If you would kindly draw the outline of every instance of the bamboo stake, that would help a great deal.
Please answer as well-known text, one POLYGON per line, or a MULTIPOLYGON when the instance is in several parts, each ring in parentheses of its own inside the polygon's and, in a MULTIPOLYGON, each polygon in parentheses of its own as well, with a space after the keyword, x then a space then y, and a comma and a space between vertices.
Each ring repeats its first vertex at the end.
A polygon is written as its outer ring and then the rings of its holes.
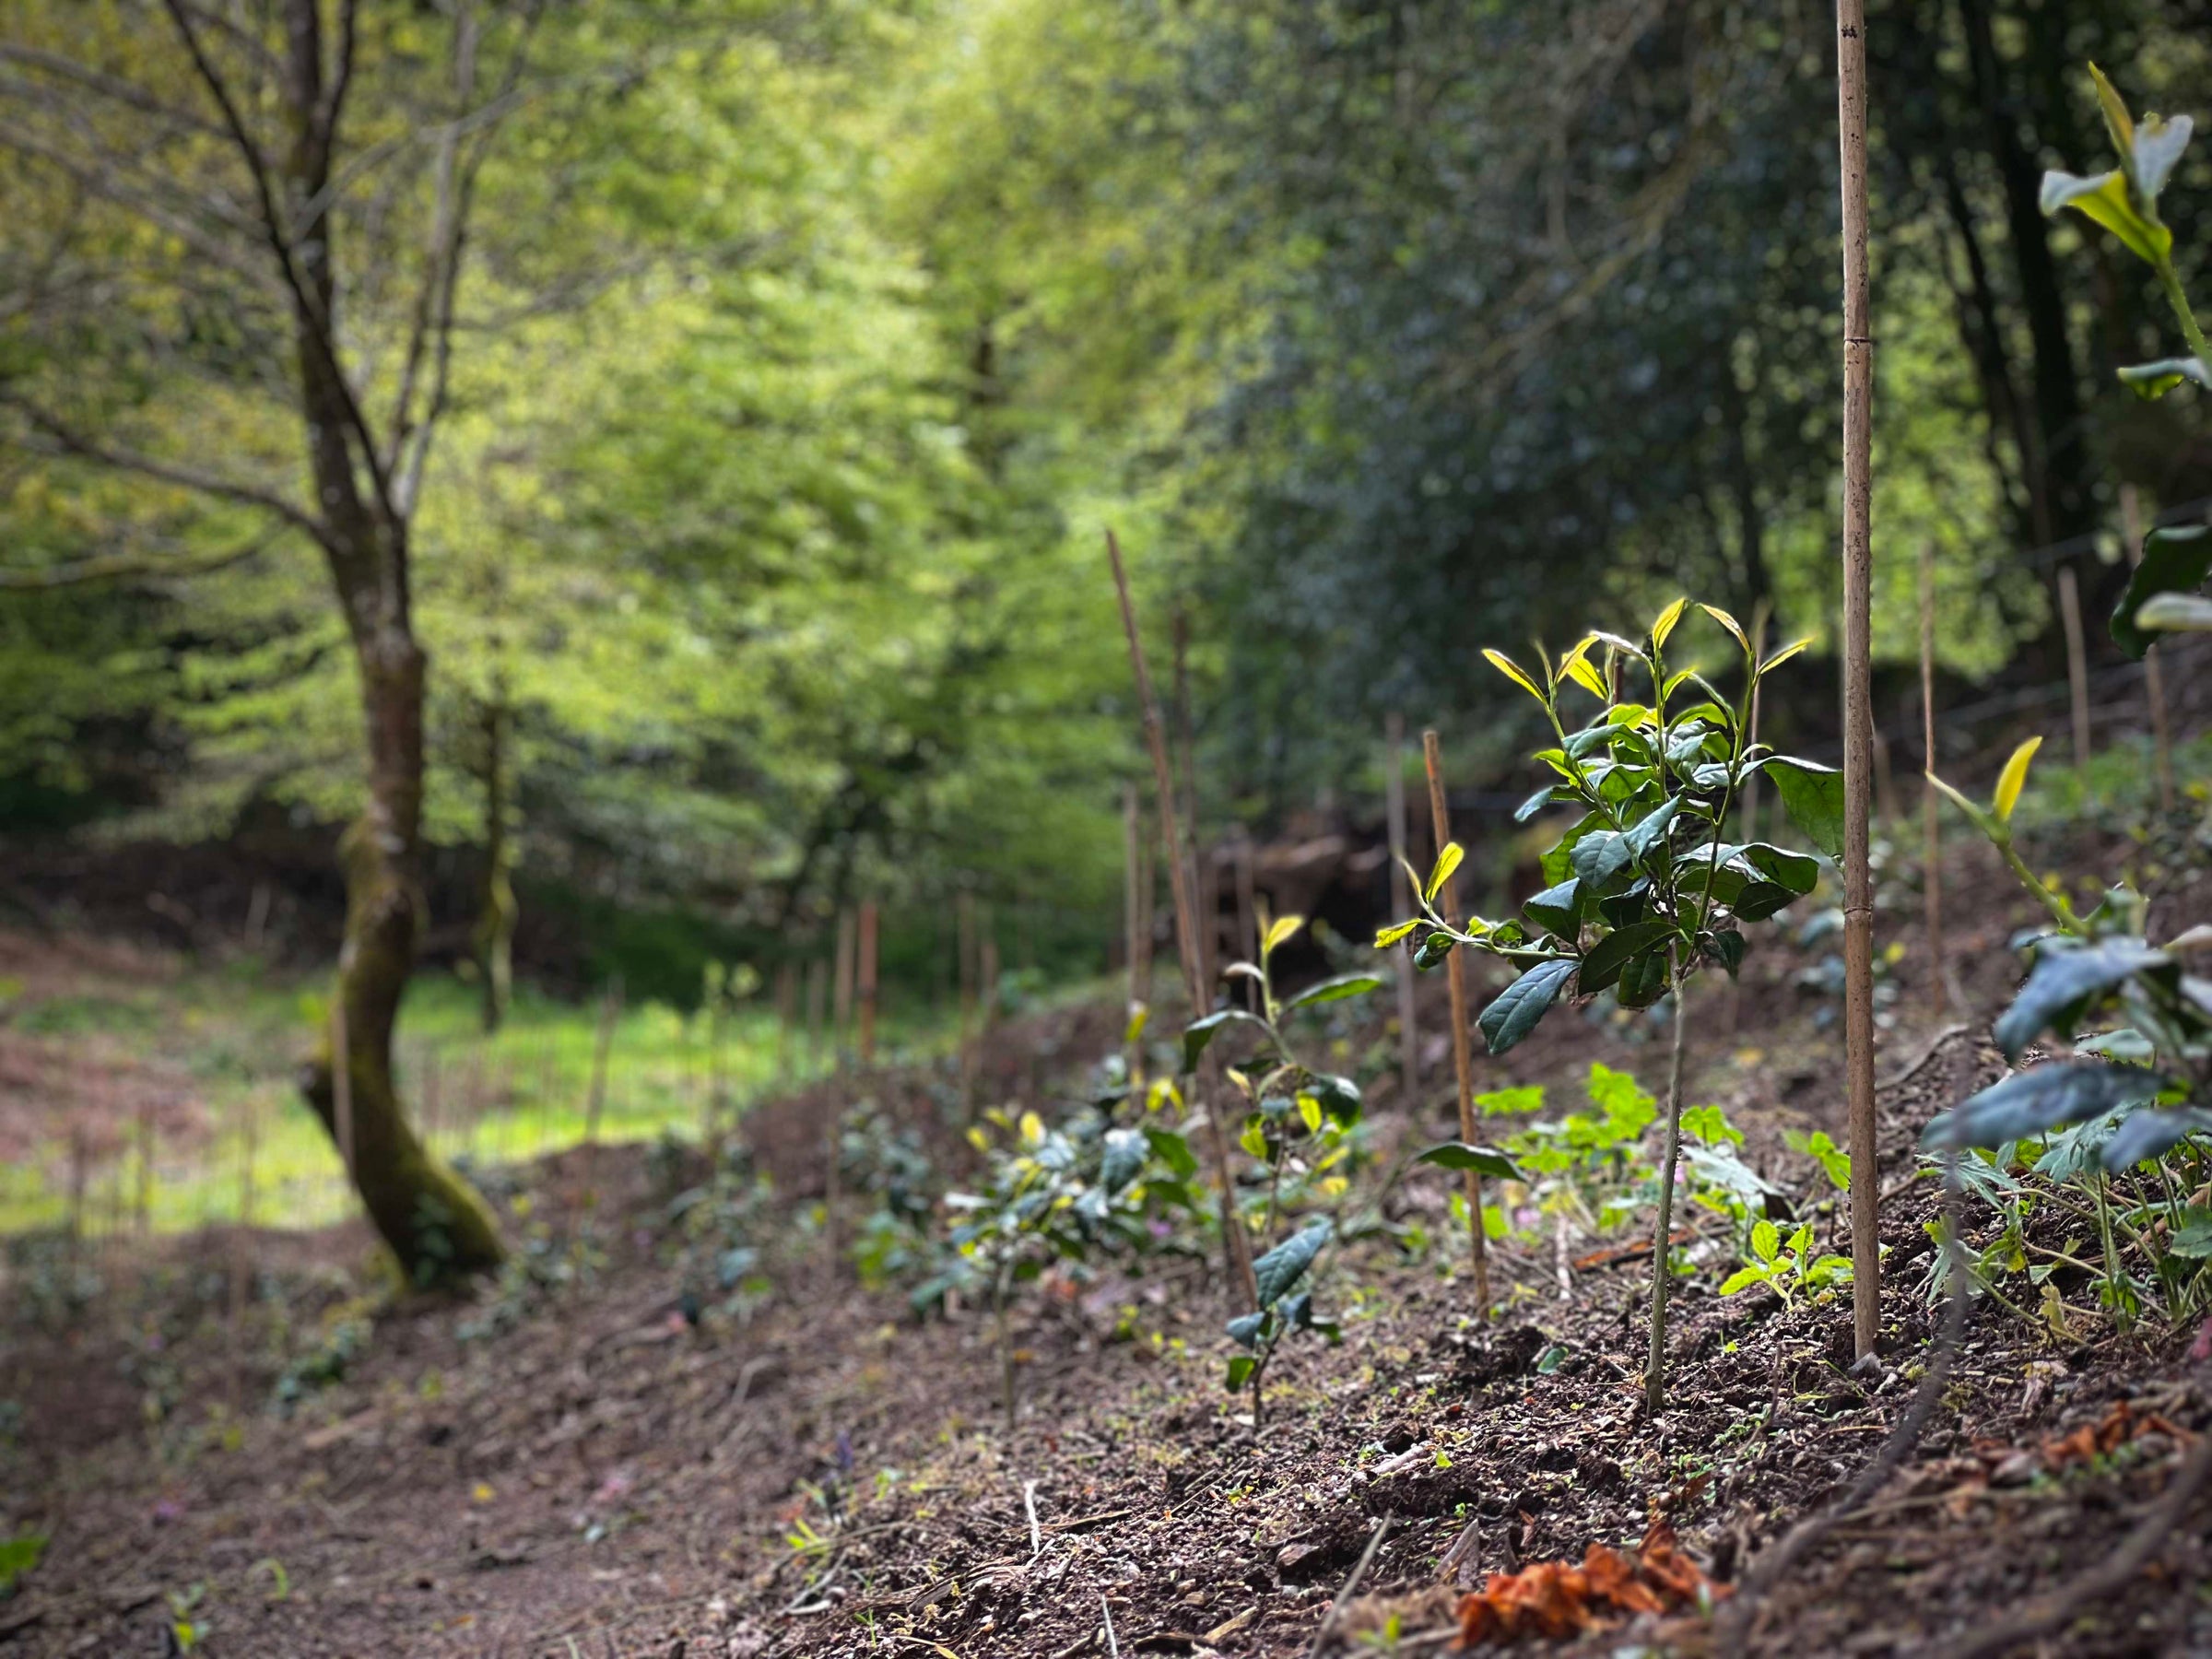
MULTIPOLYGON (((1190 1008, 1194 1018, 1206 1006, 1206 984, 1198 943, 1192 889, 1194 868, 1182 855, 1176 817, 1174 785, 1164 733, 1147 669, 1122 554, 1111 529, 1105 538, 1131 658, 1144 735, 1151 757, 1161 820, 1161 841, 1169 851, 1170 882, 1174 906, 1179 958, 1190 1008)), ((1215 1177, 1219 1188, 1219 1212, 1230 1281, 1236 1286, 1243 1311, 1256 1310, 1258 1295, 1248 1242, 1237 1210, 1226 1135, 1216 1113, 1194 1100, 1191 1107, 1204 1114, 1215 1177)))
POLYGON ((856 921, 851 910, 842 910, 838 920, 832 1017, 832 1038, 836 1069, 841 1073, 846 1067, 849 1056, 849 1035, 853 1006, 856 945, 856 921))
POLYGON ((1172 621, 1173 679, 1173 707, 1182 793, 1182 823, 1194 884, 1192 890, 1198 921, 1197 959, 1203 994, 1194 994, 1194 1017, 1210 1007, 1210 992, 1218 982, 1216 968, 1219 932, 1218 900, 1212 865, 1202 847, 1199 832, 1199 801, 1195 778, 1194 724, 1187 665, 1188 618, 1179 604, 1172 621))
MULTIPOLYGON (((1740 794, 1742 839, 1747 841, 1758 841, 1760 772, 1754 771, 1745 781, 1740 794)), ((1751 629, 1754 653, 1761 661, 1764 657, 1764 644, 1771 609, 1763 598, 1754 609, 1751 629)), ((1758 744, 1759 727, 1761 684, 1754 681, 1748 712, 1747 746, 1758 744)))
POLYGON ((977 1063, 976 1026, 978 1008, 975 904, 972 891, 963 886, 956 894, 956 945, 959 995, 959 1064, 964 1109, 972 1111, 977 1063))
MULTIPOLYGON (((1391 862, 1391 914, 1394 919, 1413 914, 1411 894, 1404 866, 1409 862, 1407 811, 1404 775, 1404 723, 1402 714, 1394 711, 1386 718, 1386 814, 1391 862)), ((1401 1085, 1407 1114, 1418 1114, 1419 1103, 1418 1082, 1418 1045, 1416 1018, 1415 970, 1410 950, 1400 948, 1394 951, 1400 1047, 1401 1085)))
MULTIPOLYGON (((2153 735, 2155 761, 2161 811, 2170 815, 2175 811, 2175 788, 2166 701, 2162 681, 2159 648, 2155 644, 2147 651, 2144 660, 2147 698, 2153 735)), ((2138 495, 2133 483, 2123 483, 2119 489, 2124 528, 2131 567, 2139 565, 2143 557, 2144 533, 2138 495)))
POLYGON ((1924 832, 1924 903, 1930 966, 1932 1017, 1940 1023, 1947 1012, 1945 945, 1942 922, 1940 803, 1935 782, 1935 663, 1934 543, 1923 542, 1919 560, 1920 658, 1924 748, 1923 821, 1924 832))
POLYGON ((1870 693, 1871 575, 1871 398, 1874 385, 1868 264, 1865 19, 1864 0, 1837 0, 1841 214, 1843 263, 1843 491, 1845 886, 1845 1069, 1853 1230, 1854 1344, 1859 1357, 1874 1352, 1881 1332, 1878 1234, 1879 1169, 1876 1136, 1874 1029, 1872 997, 1873 907, 1869 861, 1869 794, 1873 726, 1870 693))
MULTIPOLYGON (((1455 948, 1447 959, 1460 1139, 1472 1145, 1476 1137, 1472 1096, 1472 1062, 1464 952, 1455 948)), ((1469 1214, 1469 1251, 1476 1284, 1477 1317, 1486 1323, 1490 1317, 1491 1300, 1480 1174, 1472 1169, 1463 1171, 1465 1199, 1469 1214)), ((1451 841, 1448 806, 1441 772, 1441 747, 1437 731, 1427 729, 1422 738, 1434 838, 1440 851, 1451 841)), ((1447 880, 1436 901, 1446 924, 1457 929, 1462 922, 1455 875, 1447 880)))
POLYGON ((859 908, 857 969, 859 1006, 858 1044, 860 1063, 865 1069, 873 1067, 876 1057, 879 956, 879 915, 877 904, 872 900, 864 901, 859 908))
POLYGON ((1157 886, 1156 848, 1152 836, 1140 833, 1137 929, 1139 950, 1136 987, 1137 999, 1148 1007, 1154 997, 1157 886))
MULTIPOLYGON (((1258 962, 1259 947, 1253 843, 1248 831, 1241 828, 1234 845, 1234 866, 1237 933, 1234 955, 1253 963, 1258 962)), ((1260 1012, 1258 982, 1246 978, 1243 982, 1248 1010, 1260 1012)))
POLYGON ((2091 751, 2091 731, 2085 642, 2076 571, 2070 563, 2062 566, 2058 573, 2058 590, 2066 648, 2074 758, 2078 809, 2086 815, 2089 803, 2088 768, 2091 751))
MULTIPOLYGON (((1127 1007, 1124 1018, 1124 1030, 1133 1025, 1144 1005, 1142 991, 1142 963, 1149 949, 1150 939, 1141 931, 1145 906, 1140 889, 1145 875, 1140 794, 1134 782, 1124 784, 1123 794, 1124 843, 1124 935, 1127 1007)), ((1133 1090, 1141 1087, 1141 1036, 1124 1043, 1124 1070, 1133 1090)))
POLYGON ((603 997, 594 1041, 594 1051, 586 1107, 585 1139, 587 1144, 596 1144, 606 1089, 607 1074, 615 1026, 623 1002, 623 982, 618 972, 612 979, 603 997))
POLYGON ((829 964, 823 958, 817 957, 808 963, 806 983, 807 1064, 809 1074, 818 1076, 824 1068, 825 1029, 828 994, 829 964))

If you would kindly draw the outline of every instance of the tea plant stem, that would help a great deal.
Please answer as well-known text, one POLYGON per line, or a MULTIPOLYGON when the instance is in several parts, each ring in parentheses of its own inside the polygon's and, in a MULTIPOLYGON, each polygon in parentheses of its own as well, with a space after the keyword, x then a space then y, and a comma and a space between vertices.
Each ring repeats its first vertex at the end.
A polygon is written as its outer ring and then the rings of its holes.
POLYGON ((1679 944, 1670 944, 1668 957, 1669 982, 1674 1003, 1672 1044, 1666 1100, 1665 1137, 1653 1250, 1653 1278, 1650 1321, 1650 1349, 1646 1378, 1646 1408, 1654 1417, 1664 1405, 1666 1313, 1671 1277, 1671 1229, 1673 1198, 1679 1155, 1681 1088, 1687 1020, 1679 944))
POLYGON ((1936 760, 1934 698, 1934 542, 1923 541, 1919 557, 1920 663, 1924 743, 1923 792, 1924 864, 1923 874, 1924 917, 1930 964, 1931 1006, 1934 1018, 1943 1019, 1947 1011, 1941 895, 1941 841, 1939 799, 1933 778, 1936 760))
MULTIPOLYGON (((2161 812, 2170 815, 2175 810, 2175 787, 2166 700, 2163 688, 2160 648, 2154 644, 2146 652, 2144 659, 2146 691, 2153 735, 2155 762, 2161 812)), ((2139 566, 2143 554, 2144 533, 2138 494, 2133 483, 2122 483, 2119 493, 2124 535, 2131 566, 2139 566)))
MULTIPOLYGON (((1472 1101, 1471 1043, 1463 951, 1454 950, 1446 958, 1460 1134, 1464 1142, 1471 1143, 1477 1138, 1472 1101)), ((1468 1213, 1470 1259, 1474 1275, 1477 1319, 1487 1322, 1490 1316, 1491 1300, 1480 1174, 1472 1169, 1465 1171, 1463 1191, 1468 1213)), ((1448 805, 1442 779, 1440 738, 1435 729, 1423 732, 1423 747, 1434 837, 1440 852, 1451 842, 1448 805)), ((1448 926, 1456 929, 1463 924, 1454 875, 1446 880, 1437 900, 1448 926)))
MULTIPOLYGON (((1386 809, 1391 863, 1392 915, 1400 917, 1408 913, 1412 903, 1406 871, 1408 861, 1407 807, 1404 777, 1404 719, 1394 711, 1387 716, 1385 740, 1386 809)), ((1401 1085, 1408 1115, 1418 1111, 1418 1049, 1416 1020, 1415 970, 1410 950, 1400 948, 1394 953, 1397 996, 1401 1085)))
MULTIPOLYGON (((1171 887, 1175 911, 1179 957, 1192 1016, 1196 1017, 1207 1007, 1206 987, 1197 939, 1192 885, 1195 872, 1182 855, 1176 818, 1174 783, 1159 713, 1147 669, 1124 562, 1115 535, 1108 530, 1105 538, 1131 658, 1143 729, 1152 760, 1161 819, 1161 840, 1169 853, 1171 887)), ((1248 1242, 1237 1212, 1227 1138, 1217 1113, 1194 1100, 1206 1118, 1209 1151, 1219 1193, 1219 1216, 1230 1281, 1239 1288, 1241 1312, 1256 1310, 1259 1297, 1248 1242)))
POLYGON ((2160 285, 2194 356, 2212 365, 2212 349, 2207 348, 2206 337, 2194 316, 2193 308, 2181 283, 2178 274, 2170 258, 2159 260, 2157 268, 2160 285))
POLYGON ((1869 798, 1873 738, 1870 690, 1871 556, 1871 407, 1874 344, 1871 335, 1868 261, 1865 22, 1864 0, 1837 0, 1839 128, 1843 265, 1843 606, 1845 969, 1845 1068, 1853 1226, 1854 1343, 1860 1357, 1874 1351, 1879 1336, 1878 1166, 1875 1119, 1873 991, 1873 907, 1869 859, 1869 798))

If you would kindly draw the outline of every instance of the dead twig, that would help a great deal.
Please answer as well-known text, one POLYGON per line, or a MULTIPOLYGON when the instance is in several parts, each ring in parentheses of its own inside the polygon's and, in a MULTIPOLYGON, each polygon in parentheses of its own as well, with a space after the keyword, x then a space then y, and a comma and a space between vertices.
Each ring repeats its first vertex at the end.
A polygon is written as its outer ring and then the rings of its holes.
POLYGON ((1365 1575, 1394 1520, 1394 1512, 1386 1514, 1372 1531, 1366 1546, 1342 1586, 1332 1600, 1308 1651, 1308 1659, 1318 1654, 1334 1630, 1342 1608, 1365 1575))

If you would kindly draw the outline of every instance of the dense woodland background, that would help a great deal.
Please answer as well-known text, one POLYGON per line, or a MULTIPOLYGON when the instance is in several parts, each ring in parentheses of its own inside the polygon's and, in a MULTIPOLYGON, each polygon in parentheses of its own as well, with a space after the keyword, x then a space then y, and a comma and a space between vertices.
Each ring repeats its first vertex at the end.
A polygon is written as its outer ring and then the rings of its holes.
MULTIPOLYGON (((1833 19, 1819 5, 1582 0, 1562 6, 1112 0, 563 5, 363 6, 324 193, 310 206, 335 228, 334 324, 366 410, 412 478, 412 612, 427 664, 425 818, 432 957, 467 958, 492 862, 513 872, 525 955, 577 988, 619 969, 655 995, 694 997, 709 955, 817 949, 841 905, 880 899, 894 986, 942 981, 955 888, 1029 917, 1030 954, 1063 970, 1100 968, 1121 871, 1120 786, 1142 767, 1100 530, 1119 528, 1164 679, 1172 618, 1186 618, 1203 817, 1260 834, 1375 807, 1385 712, 1440 724, 1469 793, 1512 755, 1530 717, 1474 647, 1547 638, 1690 591, 1827 641, 1838 605, 1833 19)), ((29 873, 57 833, 74 849, 222 844, 309 891, 364 794, 359 663, 312 537, 268 501, 306 492, 296 332, 254 232, 253 184, 193 70, 177 16, 235 83, 247 124, 275 120, 279 68, 221 0, 179 7, 9 0, 0 40, 0 818, 29 873)), ((2052 584, 2069 561, 2100 618, 2123 570, 2116 478, 2175 512, 2212 493, 2199 406, 2130 399, 2111 371, 2159 350, 2157 297, 2121 251, 2036 209, 2041 170, 2090 162, 2101 144, 2083 60, 2107 65, 2139 108, 2201 104, 2212 33, 2196 0, 1879 0, 1874 8, 1878 712, 1912 775, 1913 560, 1934 544, 1947 700, 1980 700, 2061 672, 2052 584)), ((1814 754, 1835 727, 1827 674, 1805 674, 1771 728, 1814 754)), ((2167 199, 2183 256, 2200 256, 2208 159, 2198 146, 2167 199)), ((244 916, 253 883, 202 890, 244 916)))

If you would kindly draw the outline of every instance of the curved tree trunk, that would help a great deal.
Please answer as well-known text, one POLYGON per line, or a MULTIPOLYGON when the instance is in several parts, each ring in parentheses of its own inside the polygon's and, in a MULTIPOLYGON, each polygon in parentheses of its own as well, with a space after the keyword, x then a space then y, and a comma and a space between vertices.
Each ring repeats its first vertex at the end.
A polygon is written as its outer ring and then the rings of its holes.
MULTIPOLYGON (((418 1139, 400 1103, 392 1066, 393 1036, 402 994, 413 966, 421 895, 415 876, 422 786, 422 723, 425 657, 403 618, 389 611, 365 623, 351 606, 355 619, 371 753, 369 806, 344 836, 340 851, 347 894, 347 919, 337 972, 353 1147, 339 1146, 371 1220, 412 1282, 420 1285, 495 1266, 505 1255, 495 1220, 482 1199, 418 1139)), ((339 1136, 328 1041, 305 1081, 307 1097, 335 1138, 339 1136)))

